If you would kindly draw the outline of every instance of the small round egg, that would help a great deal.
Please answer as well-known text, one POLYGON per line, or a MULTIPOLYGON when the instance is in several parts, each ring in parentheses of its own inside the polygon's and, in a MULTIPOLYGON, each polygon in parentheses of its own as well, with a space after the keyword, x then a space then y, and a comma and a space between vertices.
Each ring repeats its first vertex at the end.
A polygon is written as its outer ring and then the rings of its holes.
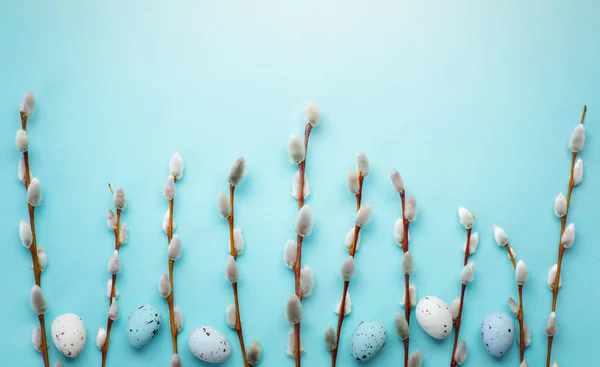
POLYGON ((126 331, 129 343, 133 348, 141 348, 145 346, 153 340, 160 330, 162 322, 161 315, 157 309, 150 305, 141 305, 134 309, 129 316, 126 327, 126 331))
POLYGON ((357 326, 352 335, 351 342, 351 354, 354 359, 360 362, 366 362, 372 359, 382 350, 386 343, 387 337, 387 331, 384 325, 375 320, 371 320, 367 321, 363 321, 357 326))
POLYGON ((226 361, 231 355, 232 351, 232 347, 229 341, 220 331, 213 327, 209 326, 202 326, 193 330, 188 339, 188 346, 193 355, 205 362, 212 363, 220 363, 226 361))
POLYGON ((449 336, 453 328, 453 322, 452 315, 446 303, 441 298, 434 296, 426 296, 417 303, 416 310, 416 315, 417 321, 420 326, 427 334, 436 339, 443 339, 449 336))
POLYGON ((55 346, 64 356, 71 358, 75 357, 81 353, 86 343, 86 328, 81 318, 75 314, 71 313, 67 313, 56 317, 51 324, 51 329, 52 339, 55 346))
POLYGON ((513 344, 515 338, 516 332, 512 317, 503 312, 498 312, 487 315, 481 325, 481 340, 487 352, 494 357, 501 357, 507 354, 513 344))

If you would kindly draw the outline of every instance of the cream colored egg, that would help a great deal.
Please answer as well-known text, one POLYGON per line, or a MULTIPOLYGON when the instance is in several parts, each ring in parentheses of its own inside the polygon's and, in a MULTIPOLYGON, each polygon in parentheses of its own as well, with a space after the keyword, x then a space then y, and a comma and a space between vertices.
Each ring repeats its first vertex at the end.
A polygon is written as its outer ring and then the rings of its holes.
POLYGON ((416 310, 416 317, 418 323, 427 334, 436 339, 443 339, 449 336, 453 328, 453 324, 452 315, 446 303, 440 298, 433 296, 426 296, 417 303, 416 310))
POLYGON ((81 353, 86 343, 86 331, 84 323, 80 317, 72 313, 68 313, 56 317, 53 321, 51 327, 52 340, 56 348, 65 356, 71 358, 75 357, 81 353))

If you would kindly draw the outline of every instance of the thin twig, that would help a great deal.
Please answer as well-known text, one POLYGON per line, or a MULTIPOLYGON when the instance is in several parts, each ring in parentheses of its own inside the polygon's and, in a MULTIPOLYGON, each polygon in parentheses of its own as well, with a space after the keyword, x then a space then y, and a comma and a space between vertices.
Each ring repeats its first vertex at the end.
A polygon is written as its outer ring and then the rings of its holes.
MULTIPOLYGON (((167 298, 168 307, 169 307, 171 333, 173 349, 174 354, 178 353, 177 341, 177 337, 178 331, 175 325, 174 304, 174 283, 173 278, 174 260, 169 259, 169 280, 170 284, 171 292, 167 298)), ((169 223, 167 233, 168 245, 171 241, 173 236, 173 227, 174 205, 174 198, 169 201, 169 223)), ((178 180, 173 174, 174 179, 174 183, 178 180)))
MULTIPOLYGON (((517 318, 519 325, 519 333, 520 347, 519 345, 520 351, 519 356, 520 362, 523 362, 524 358, 525 343, 523 342, 524 334, 524 329, 523 327, 524 321, 523 304, 522 285, 518 285, 519 301, 519 312, 517 318)), ((508 243, 508 241, 505 246, 504 246, 511 261, 514 270, 516 270, 516 260, 508 243)))
MULTIPOLYGON (((108 317, 106 333, 106 338, 101 350, 102 354, 102 362, 101 366, 105 367, 106 363, 110 337, 113 321, 110 317, 108 317)), ((114 230, 115 238, 115 250, 119 251, 120 247, 119 235, 120 229, 120 225, 121 209, 117 209, 116 214, 117 218, 117 222, 116 227, 114 230)), ((109 307, 112 303, 112 301, 115 296, 116 291, 117 273, 112 274, 112 282, 110 295, 109 300, 109 307)), ((112 194, 112 188, 109 183, 109 188, 112 194)))
MULTIPOLYGON (((578 152, 572 152, 572 156, 568 191, 566 203, 566 214, 561 219, 561 227, 559 239, 559 245, 557 267, 555 284, 552 289, 553 294, 552 305, 552 312, 556 312, 556 308, 559 286, 558 286, 561 275, 562 260, 565 249, 562 245, 561 240, 565 230, 567 218, 570 206, 571 197, 574 186, 574 181, 573 176, 575 164, 578 152)), ((550 367, 552 345, 553 343, 553 336, 548 336, 548 345, 546 367, 550 367)), ((580 124, 584 124, 587 108, 584 104, 580 124)))
MULTIPOLYGON (((407 219, 405 215, 405 190, 400 193, 403 221, 403 227, 404 235, 402 247, 405 254, 409 248, 408 232, 410 223, 407 219)), ((409 290, 410 284, 410 275, 405 273, 405 318, 409 326, 410 322, 410 314, 412 305, 410 303, 410 294, 409 290)), ((408 366, 410 337, 407 337, 404 341, 404 366, 407 367, 408 366)))
MULTIPOLYGON (((466 287, 466 284, 462 284, 459 311, 458 315, 455 321, 455 332, 453 348, 452 353, 450 366, 455 367, 457 364, 454 357, 457 347, 462 318, 464 299, 466 287)), ((463 267, 467 265, 470 254, 470 241, 471 233, 472 229, 470 227, 467 231, 467 238, 465 252, 464 263, 463 267)))

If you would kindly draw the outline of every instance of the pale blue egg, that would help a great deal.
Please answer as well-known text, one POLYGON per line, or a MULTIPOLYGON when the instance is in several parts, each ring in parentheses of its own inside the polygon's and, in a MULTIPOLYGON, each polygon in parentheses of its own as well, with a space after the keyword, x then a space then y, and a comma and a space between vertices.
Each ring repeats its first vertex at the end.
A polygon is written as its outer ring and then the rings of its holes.
POLYGON ((353 358, 361 362, 365 362, 370 360, 376 356, 384 347, 387 339, 387 333, 386 329, 382 324, 375 320, 371 320, 369 321, 363 321, 358 325, 353 334, 351 340, 351 354, 353 358))
POLYGON ((513 344, 516 332, 512 317, 505 313, 500 312, 490 314, 486 317, 481 325, 481 338, 486 351, 491 355, 495 357, 501 357, 507 354, 513 344))
POLYGON ((135 348, 141 348, 148 344, 158 333, 161 328, 162 321, 160 313, 157 309, 150 305, 142 305, 133 310, 129 317, 126 327, 126 332, 130 345, 135 348))

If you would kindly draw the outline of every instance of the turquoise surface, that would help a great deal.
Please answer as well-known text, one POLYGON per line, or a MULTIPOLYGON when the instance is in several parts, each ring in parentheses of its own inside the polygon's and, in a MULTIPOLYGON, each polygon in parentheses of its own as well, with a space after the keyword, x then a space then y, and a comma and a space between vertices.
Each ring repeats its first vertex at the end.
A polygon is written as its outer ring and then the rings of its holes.
MULTIPOLYGON (((168 203, 161 195, 171 155, 178 150, 186 162, 184 178, 177 184, 175 215, 184 253, 175 268, 175 301, 183 311, 185 326, 179 338, 184 367, 202 364, 187 349, 187 337, 196 326, 211 325, 225 333, 235 348, 226 366, 240 366, 241 356, 235 333, 227 327, 224 311, 233 296, 224 276, 228 238, 227 224, 217 212, 217 194, 227 190, 227 174, 236 157, 245 155, 249 174, 236 192, 236 224, 244 229, 246 249, 240 257, 240 298, 246 343, 258 338, 264 346, 263 366, 293 366, 285 352, 289 327, 283 309, 293 289, 293 277, 282 261, 283 245, 292 235, 297 203, 290 194, 294 168, 287 160, 288 134, 303 132, 302 107, 312 100, 321 106, 324 118, 311 137, 307 168, 316 227, 304 246, 303 263, 312 266, 317 284, 304 303, 304 366, 327 366, 330 357, 322 342, 325 328, 336 323, 335 307, 343 291, 338 269, 347 255, 342 243, 354 219, 355 201, 345 188, 346 174, 361 149, 371 158, 372 171, 365 181, 363 199, 373 205, 373 219, 364 231, 351 286, 352 310, 344 325, 338 366, 354 366, 350 353, 350 335, 361 320, 378 319, 390 332, 388 343, 373 366, 399 365, 404 350, 392 331, 402 294, 401 251, 393 242, 393 223, 400 214, 400 202, 390 185, 389 172, 393 166, 403 174, 409 194, 416 195, 420 210, 410 232, 418 297, 435 294, 450 303, 459 293, 465 231, 458 222, 457 207, 461 204, 476 213, 475 229, 482 234, 475 260, 475 280, 467 289, 462 335, 470 348, 466 366, 517 366, 518 347, 499 361, 486 353, 478 335, 481 322, 490 312, 509 312, 506 297, 518 295, 507 254, 493 242, 492 227, 496 223, 506 229, 517 256, 528 264, 531 278, 524 291, 526 318, 532 328, 532 344, 525 354, 532 367, 545 363, 546 339, 543 329, 552 298, 545 281, 548 269, 556 262, 559 222, 552 211, 555 195, 566 192, 570 159, 567 142, 585 103, 588 109, 584 180, 574 191, 569 219, 577 225, 575 245, 565 254, 563 284, 558 302, 558 330, 552 354, 561 365, 599 366, 600 354, 596 353, 600 278, 597 226, 600 221, 600 88, 600 1, 391 1, 179 1, 4 1, 0 2, 0 210, 2 302, 0 308, 0 361, 9 366, 42 366, 41 358, 31 345, 31 330, 38 321, 28 302, 33 279, 29 253, 19 244, 18 223, 27 216, 24 190, 16 175, 19 156, 14 145, 20 99, 28 88, 36 91, 38 107, 28 126, 32 170, 42 183, 44 198, 36 214, 37 235, 50 260, 41 282, 48 301, 47 327, 55 316, 72 311, 83 318, 90 338, 81 356, 67 361, 52 347, 51 360, 61 357, 65 366, 96 366, 102 360, 94 342, 97 327, 106 325, 108 306, 106 295, 107 263, 115 244, 104 218, 112 203, 106 183, 124 186, 129 200, 123 219, 130 228, 129 242, 122 248, 119 282, 121 317, 111 335, 108 366, 168 366, 172 344, 166 327, 148 347, 137 351, 128 345, 125 327, 128 312, 140 304, 152 304, 168 316, 167 305, 157 291, 158 276, 167 271, 166 237, 160 226, 168 203)), ((413 315, 411 350, 422 349, 425 367, 449 365, 452 340, 434 341, 419 329, 413 315)))

